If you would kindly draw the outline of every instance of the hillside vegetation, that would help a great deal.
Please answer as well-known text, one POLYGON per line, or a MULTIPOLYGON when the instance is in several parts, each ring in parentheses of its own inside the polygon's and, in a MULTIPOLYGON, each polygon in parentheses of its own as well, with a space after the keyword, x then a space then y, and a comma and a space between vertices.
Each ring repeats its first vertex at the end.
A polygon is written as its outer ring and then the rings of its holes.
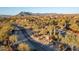
POLYGON ((4 50, 8 51, 17 50, 21 51, 32 50, 30 46, 26 43, 23 42, 17 45, 16 49, 12 48, 11 45, 12 45, 16 42, 18 41, 18 36, 13 34, 12 35, 12 30, 16 29, 14 28, 16 27, 12 26, 12 24, 16 24, 27 29, 29 29, 34 32, 33 33, 32 35, 29 35, 35 40, 41 43, 47 45, 55 43, 53 42, 58 42, 63 43, 57 46, 57 47, 61 48, 58 50, 64 50, 62 49, 64 46, 64 44, 68 45, 71 49, 72 50, 78 50, 79 48, 79 15, 56 15, 58 16, 54 15, 37 15, 39 16, 35 15, 20 16, 16 15, 18 16, 13 16, 5 18, 4 16, 4 18, 0 18, 0 50, 4 50))

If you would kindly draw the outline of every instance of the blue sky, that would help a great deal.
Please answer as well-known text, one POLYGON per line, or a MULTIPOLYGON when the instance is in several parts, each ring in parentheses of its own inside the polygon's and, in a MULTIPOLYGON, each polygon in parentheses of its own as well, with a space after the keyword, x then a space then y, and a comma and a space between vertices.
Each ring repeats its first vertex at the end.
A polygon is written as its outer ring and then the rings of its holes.
POLYGON ((22 11, 28 12, 39 13, 79 13, 79 7, 0 7, 0 15, 15 15, 22 11))

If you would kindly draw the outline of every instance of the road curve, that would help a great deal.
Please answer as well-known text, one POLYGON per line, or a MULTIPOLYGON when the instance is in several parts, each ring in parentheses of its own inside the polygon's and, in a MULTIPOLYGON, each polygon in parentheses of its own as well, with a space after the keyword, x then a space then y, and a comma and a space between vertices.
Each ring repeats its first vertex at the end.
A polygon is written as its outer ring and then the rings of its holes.
POLYGON ((20 26, 14 24, 12 25, 16 27, 22 32, 22 36, 23 34, 26 39, 26 41, 27 41, 34 47, 35 47, 36 50, 41 51, 55 51, 55 49, 54 48, 50 48, 49 46, 42 44, 36 41, 32 38, 31 39, 30 35, 28 35, 27 29, 24 28, 20 26))

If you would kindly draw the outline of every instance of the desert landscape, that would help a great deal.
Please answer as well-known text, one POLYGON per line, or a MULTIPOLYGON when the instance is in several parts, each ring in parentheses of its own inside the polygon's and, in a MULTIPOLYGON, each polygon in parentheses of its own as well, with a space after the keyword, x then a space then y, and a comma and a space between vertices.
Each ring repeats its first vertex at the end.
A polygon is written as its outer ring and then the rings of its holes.
POLYGON ((29 12, 21 11, 21 12, 15 15, 0 15, 0 51, 79 51, 79 14, 77 13, 72 14, 52 13, 37 13, 29 12))

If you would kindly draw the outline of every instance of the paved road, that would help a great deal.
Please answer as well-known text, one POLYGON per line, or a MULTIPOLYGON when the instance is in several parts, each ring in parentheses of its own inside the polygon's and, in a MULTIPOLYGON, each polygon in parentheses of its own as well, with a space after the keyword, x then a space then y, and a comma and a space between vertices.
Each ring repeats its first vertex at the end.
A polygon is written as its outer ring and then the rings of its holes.
POLYGON ((32 48, 34 48, 39 51, 54 51, 55 49, 48 46, 40 43, 36 41, 32 38, 31 38, 29 34, 28 36, 28 30, 24 28, 17 25, 14 25, 18 30, 19 33, 17 34, 21 36, 18 37, 20 37, 20 41, 16 43, 18 43, 24 41, 32 46, 32 48))

